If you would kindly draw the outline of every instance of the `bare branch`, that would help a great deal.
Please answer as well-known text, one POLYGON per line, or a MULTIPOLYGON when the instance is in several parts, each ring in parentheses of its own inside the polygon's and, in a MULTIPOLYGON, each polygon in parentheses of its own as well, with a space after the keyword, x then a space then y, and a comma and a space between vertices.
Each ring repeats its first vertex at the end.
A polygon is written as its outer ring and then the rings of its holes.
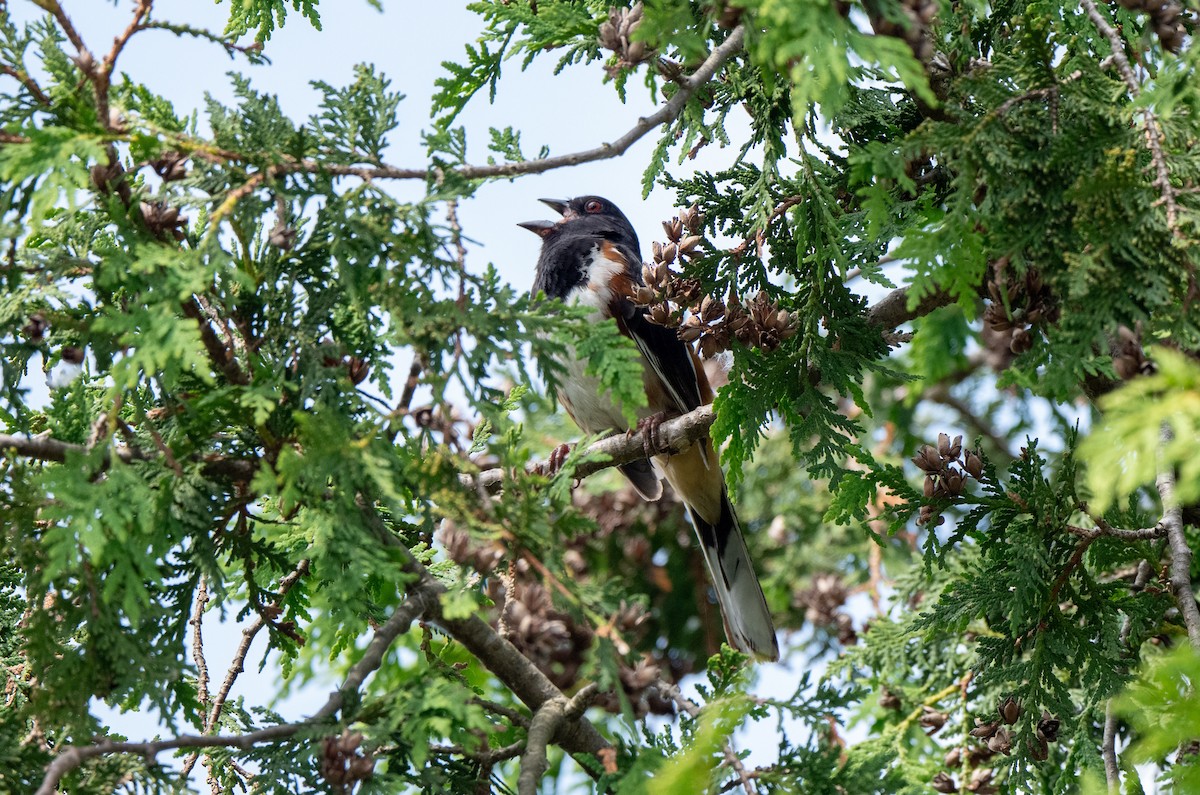
POLYGON ((1092 529, 1080 527, 1073 525, 1067 525, 1067 532, 1085 539, 1092 539, 1100 537, 1110 537, 1130 541, 1152 540, 1164 537, 1166 533, 1166 526, 1161 522, 1151 527, 1135 529, 1125 529, 1112 527, 1106 523, 1092 529))
POLYGON ((887 329, 893 329, 916 318, 924 316, 943 306, 953 303, 953 296, 945 291, 936 291, 922 297, 915 306, 909 309, 910 287, 902 287, 894 290, 867 310, 867 318, 870 323, 887 329))
POLYGON ((52 104, 50 99, 31 76, 17 67, 6 64, 0 64, 0 74, 5 74, 10 76, 19 81, 30 93, 39 104, 48 107, 52 104))
MULTIPOLYGON (((276 173, 322 173, 337 176, 351 176, 366 180, 383 179, 433 179, 440 173, 452 173, 464 179, 480 179, 510 177, 543 172, 621 156, 634 144, 654 129, 677 119, 697 90, 712 79, 719 69, 743 48, 745 29, 739 26, 718 46, 714 48, 702 64, 688 77, 678 81, 679 90, 654 113, 638 120, 630 129, 614 141, 589 149, 547 158, 489 165, 465 165, 452 169, 343 165, 327 163, 312 159, 284 160, 273 167, 276 173)), ((218 162, 250 159, 241 154, 202 145, 193 150, 194 155, 218 162)), ((196 144, 181 138, 178 143, 186 147, 196 144)))
MULTIPOLYGON (((225 679, 214 699, 204 725, 205 732, 211 732, 215 728, 224 704, 237 678, 244 670, 244 662, 255 636, 266 624, 266 619, 262 613, 256 613, 255 620, 242 631, 242 639, 227 671, 225 679)), ((293 571, 281 580, 277 594, 277 601, 282 599, 301 577, 308 573, 310 563, 309 559, 302 559, 293 571)))
POLYGON ((1113 702, 1110 698, 1105 709, 1105 718, 1103 731, 1102 750, 1108 791, 1114 795, 1120 792, 1120 774, 1115 747, 1117 718, 1113 709, 1113 702))
POLYGON ((502 761, 520 756, 525 749, 526 743, 520 741, 498 748, 471 752, 459 745, 447 745, 431 746, 430 750, 432 754, 450 756, 463 756, 473 759, 483 767, 488 767, 502 761))
MULTIPOLYGON (((11 451, 18 455, 37 460, 61 463, 65 461, 68 455, 86 455, 89 451, 87 447, 57 440, 47 436, 26 437, 0 433, 0 455, 7 451, 11 451)), ((249 480, 257 468, 257 462, 233 459, 216 459, 206 461, 203 467, 204 475, 211 477, 228 477, 239 480, 249 480)), ((139 449, 126 446, 120 447, 110 445, 105 448, 105 466, 109 464, 113 456, 125 463, 154 460, 139 449)))
POLYGON ((188 748, 230 747, 246 750, 258 744, 285 739, 330 719, 340 710, 347 696, 358 692, 366 678, 381 665, 384 655, 395 639, 408 630, 414 620, 437 604, 438 595, 426 586, 410 590, 409 598, 397 607, 390 618, 377 629, 362 658, 351 667, 341 687, 332 693, 324 706, 307 720, 274 726, 240 735, 184 735, 162 740, 135 742, 118 742, 107 740, 88 746, 64 746, 58 756, 48 765, 41 784, 34 795, 53 795, 62 778, 89 759, 112 754, 136 754, 152 760, 165 751, 188 748))
MULTIPOLYGON (((908 287, 902 287, 895 290, 867 311, 867 319, 873 324, 889 329, 953 302, 951 296, 943 291, 928 296, 910 311, 907 307, 908 287)), ((573 473, 576 478, 584 478, 604 469, 644 458, 645 450, 641 431, 628 434, 617 434, 592 443, 586 453, 607 456, 607 460, 587 461, 578 464, 573 473)), ((706 434, 716 417, 710 404, 689 413, 662 423, 659 427, 658 436, 671 453, 681 452, 706 434)), ((481 487, 493 492, 499 489, 506 475, 505 470, 497 468, 482 472, 475 476, 460 475, 461 482, 469 488, 481 487)), ((531 471, 540 467, 545 471, 550 462, 542 461, 530 465, 527 470, 531 471)), ((814 369, 809 372, 810 383, 819 383, 819 372, 814 369)))
POLYGON ((199 703, 203 708, 208 705, 210 697, 208 688, 209 678, 203 645, 202 628, 203 614, 209 600, 206 579, 202 576, 200 580, 196 596, 195 605, 190 623, 193 627, 193 657, 198 669, 197 694, 199 703))
POLYGON ((732 746, 732 742, 727 740, 724 745, 723 752, 725 763, 735 774, 735 786, 739 784, 747 795, 757 795, 758 790, 754 782, 756 776, 752 771, 747 771, 741 759, 732 746))
POLYGON ((153 0, 137 0, 133 16, 127 26, 115 39, 111 50, 104 58, 101 67, 106 80, 110 78, 118 58, 132 36, 139 31, 146 28, 145 22, 152 9, 153 0))
MULTIPOLYGON (((1174 471, 1170 465, 1160 462, 1156 485, 1162 502, 1164 513, 1160 523, 1165 526, 1170 552, 1169 578, 1193 648, 1200 650, 1200 615, 1191 578, 1192 551, 1188 545, 1183 529, 1182 510, 1176 497, 1176 485, 1174 471)), ((1175 436, 1168 425, 1163 424, 1160 437, 1163 447, 1168 446, 1175 436)))
POLYGON ((57 0, 34 0, 35 3, 52 15, 67 38, 75 48, 81 62, 80 65, 90 77, 90 66, 93 62, 94 58, 75 28, 73 23, 57 0))
POLYGON ((538 708, 529 726, 525 751, 522 755, 518 783, 518 795, 536 795, 539 783, 548 768, 547 747, 561 724, 568 719, 578 719, 597 694, 598 686, 593 682, 585 686, 570 700, 560 696, 547 701, 538 708))
MULTIPOLYGON (((1117 722, 1113 707, 1113 701, 1111 698, 1106 705, 1102 745, 1102 755, 1104 760, 1107 784, 1110 793, 1118 795, 1120 787, 1120 771, 1116 751, 1116 734, 1117 722)), ((1147 561, 1143 560, 1139 562, 1131 589, 1134 593, 1143 589, 1150 576, 1152 569, 1147 561)), ((1123 618, 1119 636, 1120 646, 1127 646, 1132 626, 1130 617, 1127 613, 1123 618)))

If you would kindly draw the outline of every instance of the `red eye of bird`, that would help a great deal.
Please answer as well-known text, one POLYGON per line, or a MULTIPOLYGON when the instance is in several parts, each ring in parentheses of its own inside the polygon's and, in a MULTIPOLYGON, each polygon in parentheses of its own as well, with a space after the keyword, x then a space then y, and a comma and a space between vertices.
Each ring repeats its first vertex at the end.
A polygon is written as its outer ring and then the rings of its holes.
POLYGON ((587 213, 599 213, 603 208, 602 204, 599 200, 593 199, 586 202, 584 208, 587 213))

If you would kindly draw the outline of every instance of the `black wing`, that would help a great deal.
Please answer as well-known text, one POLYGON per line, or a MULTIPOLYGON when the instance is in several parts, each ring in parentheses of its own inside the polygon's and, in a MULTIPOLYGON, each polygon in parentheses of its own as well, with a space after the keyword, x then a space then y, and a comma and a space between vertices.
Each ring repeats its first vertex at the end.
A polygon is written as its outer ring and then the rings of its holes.
MULTIPOLYGON (((662 383, 681 414, 694 410, 703 404, 699 383, 699 378, 690 349, 678 336, 676 330, 651 322, 646 307, 638 307, 626 296, 615 296, 612 310, 614 315, 622 320, 627 331, 662 383)), ((631 281, 638 286, 644 286, 639 255, 624 245, 613 244, 624 258, 631 281)))

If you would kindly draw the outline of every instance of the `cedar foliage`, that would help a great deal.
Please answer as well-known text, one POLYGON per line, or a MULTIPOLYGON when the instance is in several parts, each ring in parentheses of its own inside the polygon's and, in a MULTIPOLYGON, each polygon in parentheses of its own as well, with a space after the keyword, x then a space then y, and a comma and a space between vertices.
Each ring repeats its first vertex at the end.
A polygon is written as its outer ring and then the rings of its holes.
MULTIPOLYGON (((1136 762, 1182 793, 1197 782, 1194 593, 1200 423, 1200 324, 1194 246, 1200 233, 1196 13, 1168 2, 873 0, 798 2, 494 0, 470 4, 487 29, 439 79, 425 134, 429 162, 399 169, 386 160, 402 99, 386 76, 364 63, 345 87, 320 81, 321 112, 294 120, 245 73, 232 75, 236 104, 177 109, 119 68, 121 49, 75 28, 62 0, 35 0, 43 17, 17 25, 0 4, 0 344, 3 348, 0 609, 0 790, 33 792, 70 750, 120 741, 93 709, 96 702, 154 714, 166 736, 282 732, 200 752, 213 792, 511 792, 539 749, 530 716, 547 717, 548 694, 588 694, 589 712, 554 722, 543 792, 562 784, 600 791, 874 793, 1103 791, 1105 777, 1137 792, 1136 762), (754 668, 720 645, 720 623, 700 588, 702 565, 677 507, 640 502, 609 473, 572 488, 583 445, 552 478, 524 467, 573 432, 554 413, 531 364, 570 344, 588 353, 601 380, 633 406, 638 392, 636 355, 613 328, 527 295, 461 255, 456 207, 488 179, 519 177, 565 147, 549 141, 529 160, 520 130, 463 128, 461 110, 488 101, 536 57, 556 59, 559 80, 608 79, 622 98, 643 86, 660 102, 696 89, 660 129, 643 185, 673 190, 683 211, 667 255, 671 323, 689 309, 733 355, 713 426, 777 623, 789 636, 794 671, 824 663, 787 693, 749 697, 754 668), (258 629, 251 661, 280 652, 278 678, 352 678, 337 702, 310 721, 216 695, 226 662, 196 656, 194 614, 258 629), (738 725, 780 723, 775 761, 748 771, 729 741, 738 725), (81 369, 41 402, 30 395, 29 379, 69 362, 81 369), (741 35, 710 81, 688 88, 687 75, 741 35), (721 146, 728 165, 712 172, 689 166, 690 155, 721 146), (492 165, 467 164, 467 137, 489 141, 492 165), (703 671, 700 704, 682 697, 675 682, 703 671), (422 198, 400 202, 388 188, 401 179, 424 185, 422 198), (520 654, 515 663, 477 640, 504 636, 520 654), (500 467, 502 490, 491 495, 470 480, 500 467), (730 319, 748 305, 756 331, 733 333, 730 319), (749 134, 728 132, 730 116, 749 117, 749 134), (900 303, 867 302, 895 285, 900 303)), ((316 0, 232 0, 226 31, 207 31, 139 0, 126 38, 154 28, 211 42, 214 55, 263 64, 280 24, 321 24, 316 0)), ((75 760, 51 784, 73 793, 190 791, 167 755, 110 748, 75 760)))

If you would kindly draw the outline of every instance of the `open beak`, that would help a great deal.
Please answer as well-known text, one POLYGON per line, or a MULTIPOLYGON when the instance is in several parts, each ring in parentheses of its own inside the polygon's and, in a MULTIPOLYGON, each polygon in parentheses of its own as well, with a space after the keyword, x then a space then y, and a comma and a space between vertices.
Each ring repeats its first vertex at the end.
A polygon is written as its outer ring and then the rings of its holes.
POLYGON ((538 200, 545 204, 559 214, 564 216, 567 214, 568 206, 568 202, 560 200, 543 198, 538 200))
POLYGON ((553 221, 540 220, 538 221, 530 221, 518 223, 517 225, 530 231, 535 233, 540 237, 545 238, 558 227, 553 221))

